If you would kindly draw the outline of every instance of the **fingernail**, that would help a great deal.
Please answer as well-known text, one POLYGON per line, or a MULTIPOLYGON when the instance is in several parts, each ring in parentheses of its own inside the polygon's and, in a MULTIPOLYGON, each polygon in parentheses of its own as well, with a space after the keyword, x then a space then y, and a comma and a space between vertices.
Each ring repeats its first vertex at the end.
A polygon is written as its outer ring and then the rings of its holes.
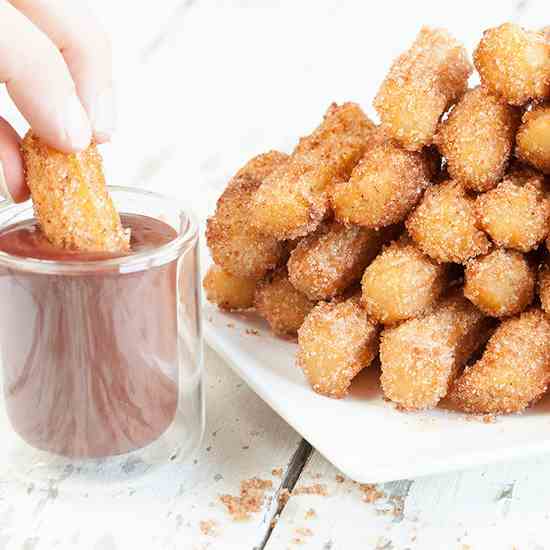
POLYGON ((97 97, 92 112, 92 126, 95 138, 99 141, 108 141, 114 133, 116 122, 116 116, 114 94, 112 87, 108 87, 101 92, 97 97))
POLYGON ((12 202, 14 202, 6 182, 5 176, 2 164, 0 160, 0 196, 4 197, 7 201, 12 202))
POLYGON ((91 130, 89 121, 85 111, 80 101, 75 92, 73 92, 66 104, 64 116, 64 126, 66 138, 72 147, 77 150, 83 150, 90 144, 91 138, 91 130))

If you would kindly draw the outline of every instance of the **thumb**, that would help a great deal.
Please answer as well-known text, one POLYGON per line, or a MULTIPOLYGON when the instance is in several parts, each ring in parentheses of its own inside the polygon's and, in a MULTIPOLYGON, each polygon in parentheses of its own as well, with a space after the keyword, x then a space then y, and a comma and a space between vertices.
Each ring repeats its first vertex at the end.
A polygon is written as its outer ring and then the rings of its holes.
POLYGON ((20 148, 20 138, 16 132, 8 122, 0 117, 0 195, 6 199, 15 202, 22 202, 29 198, 29 190, 25 182, 24 168, 20 148))

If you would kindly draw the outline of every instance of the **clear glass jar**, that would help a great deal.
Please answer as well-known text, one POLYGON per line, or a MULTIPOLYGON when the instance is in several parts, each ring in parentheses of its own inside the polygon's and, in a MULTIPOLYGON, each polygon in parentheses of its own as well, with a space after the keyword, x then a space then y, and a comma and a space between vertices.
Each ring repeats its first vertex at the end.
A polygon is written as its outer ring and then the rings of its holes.
MULTIPOLYGON (((197 225, 174 201, 151 192, 112 186, 110 192, 118 211, 124 214, 148 216, 166 223, 178 233, 175 239, 161 246, 120 258, 85 261, 58 261, 24 258, 0 252, 0 360, 2 364, 3 401, 0 408, 1 443, 0 466, 27 478, 52 479, 76 470, 91 480, 125 480, 150 471, 155 466, 185 459, 199 446, 204 428, 204 403, 202 377, 202 346, 197 225)), ((0 231, 13 224, 33 218, 32 204, 0 205, 0 231)))

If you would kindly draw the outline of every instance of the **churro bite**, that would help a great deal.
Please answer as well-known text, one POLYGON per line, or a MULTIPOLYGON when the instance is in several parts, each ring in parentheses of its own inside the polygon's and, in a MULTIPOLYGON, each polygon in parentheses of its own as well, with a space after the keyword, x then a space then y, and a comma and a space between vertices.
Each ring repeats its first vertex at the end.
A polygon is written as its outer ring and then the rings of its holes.
POLYGON ((464 292, 465 296, 481 310, 488 315, 496 317, 510 316, 521 312, 531 303, 534 297, 535 283, 535 272, 526 257, 518 251, 497 248, 486 255, 471 260, 466 264, 464 292))
POLYGON ((489 238, 476 226, 475 205, 475 199, 467 193, 461 185, 453 179, 435 186, 430 187, 417 207, 410 215, 406 222, 407 231, 415 243, 426 254, 439 262, 454 262, 461 263, 475 256, 488 252, 490 245, 489 238))
POLYGON ((479 73, 483 85, 492 93, 513 105, 523 105, 532 99, 543 99, 550 96, 550 44, 542 33, 527 30, 513 23, 506 23, 501 26, 486 30, 474 54, 474 64, 479 73))
POLYGON ((487 340, 493 323, 467 300, 462 295, 462 291, 459 287, 441 300, 433 310, 423 317, 406 321, 396 327, 384 329, 381 336, 380 349, 380 358, 382 370, 381 379, 382 388, 386 397, 404 409, 413 410, 432 408, 446 395, 459 370, 468 360, 487 340))
POLYGON ((225 271, 217 265, 212 265, 209 269, 203 281, 203 287, 205 291, 207 299, 218 306, 221 310, 244 310, 252 307, 254 302, 254 296, 256 285, 256 280, 254 279, 235 276, 225 271))
POLYGON ((433 153, 408 151, 399 146, 395 141, 377 135, 367 147, 364 155, 359 163, 354 169, 348 181, 336 184, 330 192, 331 205, 336 219, 345 223, 352 223, 372 228, 380 228, 402 221, 419 200, 424 190, 429 184, 431 176, 435 173, 436 163, 433 153))
POLYGON ((290 283, 286 269, 280 269, 275 272, 271 273, 257 285, 254 300, 254 305, 260 316, 267 320, 273 332, 278 335, 285 336, 295 335, 306 317, 315 304, 299 291, 290 283))
POLYGON ((344 301, 321 302, 315 306, 298 331, 298 339, 299 349, 297 357, 297 364, 302 369, 314 391, 333 398, 340 398, 346 395, 352 380, 363 368, 369 366, 378 353, 378 328, 359 304, 359 294, 344 301))
POLYGON ((395 60, 374 101, 374 106, 380 117, 384 129, 407 149, 420 150, 423 146, 431 144, 440 118, 447 108, 463 94, 467 86, 467 81, 472 71, 472 67, 465 48, 445 30, 423 27, 409 50, 403 53, 395 60))
POLYGON ((466 369, 454 385, 449 394, 451 401, 463 411, 474 413, 487 413, 496 414, 520 412, 537 400, 546 392, 550 378, 550 322, 541 310, 534 308, 514 317, 504 320, 490 339, 481 359, 466 369))
POLYGON ((468 189, 475 191, 483 191, 493 188, 503 176, 513 147, 515 133, 519 123, 519 115, 515 108, 501 102, 480 86, 468 91, 454 107, 446 120, 440 123, 435 141, 447 161, 447 168, 451 177, 468 189))
POLYGON ((546 106, 539 106, 523 114, 522 123, 516 137, 516 155, 522 160, 530 164, 546 174, 550 174, 550 107, 546 106))
POLYGON ((387 245, 383 250, 367 268, 362 279, 362 303, 368 314, 374 319, 384 324, 393 324, 419 315, 432 306, 449 283, 449 273, 448 266, 436 262, 424 254, 406 237, 387 245))
POLYGON ((51 148, 29 130, 21 144, 26 174, 26 181, 31 193, 35 215, 46 238, 57 247, 61 248, 92 252, 127 252, 129 248, 130 236, 129 232, 123 229, 120 218, 108 193, 104 177, 101 157, 94 143, 82 152, 67 154, 51 148))
POLYGON ((486 232, 497 245, 525 252, 535 249, 546 237, 550 229, 550 202, 545 187, 544 181, 538 176, 528 177, 520 173, 519 177, 512 174, 508 176, 494 189, 478 196, 475 203, 476 218, 478 226, 486 232))
POLYGON ((288 156, 275 150, 252 158, 232 179, 217 202, 216 213, 207 221, 206 239, 214 261, 226 271, 238 277, 253 278, 260 279, 270 270, 277 266, 284 254, 283 245, 275 238, 259 231, 251 222, 253 197, 264 181, 273 171, 287 162, 288 156))
POLYGON ((393 232, 387 229, 380 231, 354 226, 346 226, 334 221, 322 225, 315 233, 303 238, 292 252, 287 265, 290 280, 294 287, 313 300, 326 300, 340 294, 352 284, 359 281, 366 267, 378 253, 384 241, 393 232))
POLYGON ((352 170, 362 156, 374 126, 356 103, 346 103, 340 106, 334 104, 330 106, 321 125, 310 135, 300 140, 289 161, 266 177, 263 184, 253 198, 251 211, 254 225, 261 232, 279 239, 292 239, 306 235, 314 230, 327 214, 329 206, 326 192, 334 182, 348 179, 352 170))
POLYGON ((550 314, 550 267, 548 264, 548 259, 541 264, 539 268, 538 277, 538 292, 541 304, 542 309, 548 314, 550 314))

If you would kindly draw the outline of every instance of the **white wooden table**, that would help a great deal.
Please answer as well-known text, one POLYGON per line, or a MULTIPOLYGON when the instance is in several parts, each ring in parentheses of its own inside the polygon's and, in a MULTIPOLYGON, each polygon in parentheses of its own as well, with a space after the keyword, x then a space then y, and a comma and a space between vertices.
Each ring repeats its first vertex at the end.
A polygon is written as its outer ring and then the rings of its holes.
MULTIPOLYGON (((307 548, 323 550, 376 549, 498 549, 539 550, 550 547, 550 457, 413 480, 398 481, 375 488, 360 487, 342 476, 245 386, 213 351, 206 350, 207 426, 203 447, 188 464, 167 466, 150 477, 145 486, 75 492, 71 472, 44 488, 16 482, 0 471, 0 550, 37 550, 75 548, 84 550, 261 549, 307 548), (234 522, 218 498, 223 494, 238 494, 240 481, 255 477, 273 481, 261 509, 247 521, 234 522), (317 485, 327 494, 294 494, 285 505, 277 496, 291 488, 317 485)), ((330 101, 357 100, 371 113, 370 101, 392 57, 409 43, 421 24, 443 24, 472 49, 483 28, 511 19, 540 27, 548 22, 544 0, 436 2, 291 1, 167 0, 156 2, 113 2, 102 0, 93 5, 112 35, 119 100, 119 131, 112 145, 104 149, 108 173, 112 183, 147 187, 179 197, 202 217, 209 211, 228 177, 249 157, 270 148, 290 149, 297 136, 313 128, 330 101)), ((3 94, 2 109, 23 130, 24 126, 3 94)))

